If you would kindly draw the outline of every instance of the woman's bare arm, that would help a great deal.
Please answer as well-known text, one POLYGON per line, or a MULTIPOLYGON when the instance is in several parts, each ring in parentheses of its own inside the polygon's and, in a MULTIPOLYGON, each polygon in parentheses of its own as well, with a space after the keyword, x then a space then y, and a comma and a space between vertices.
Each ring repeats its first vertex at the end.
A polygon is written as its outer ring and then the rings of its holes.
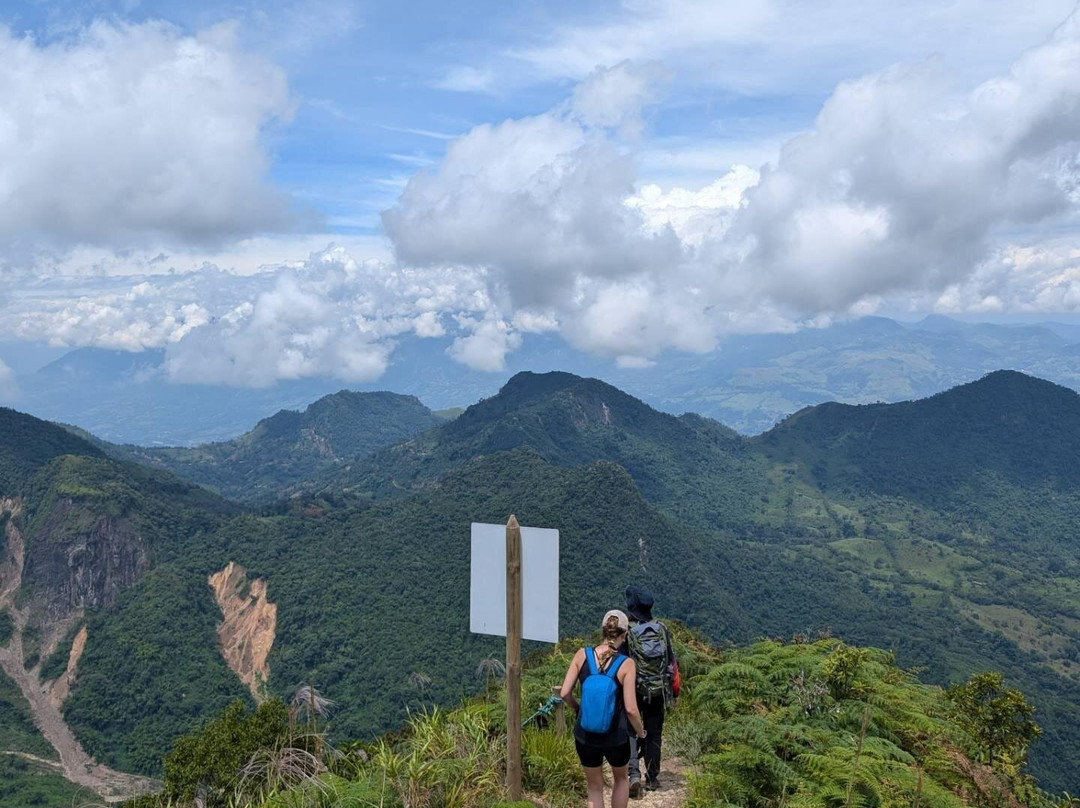
POLYGON ((579 704, 573 693, 576 684, 580 673, 581 668, 585 661, 585 654, 584 649, 579 649, 576 653, 566 673, 560 692, 560 698, 574 710, 575 712, 579 710, 579 704))
POLYGON ((632 659, 628 659, 619 669, 617 677, 623 689, 623 702, 629 720, 635 731, 637 737, 642 738, 646 735, 637 701, 636 688, 636 664, 632 659))

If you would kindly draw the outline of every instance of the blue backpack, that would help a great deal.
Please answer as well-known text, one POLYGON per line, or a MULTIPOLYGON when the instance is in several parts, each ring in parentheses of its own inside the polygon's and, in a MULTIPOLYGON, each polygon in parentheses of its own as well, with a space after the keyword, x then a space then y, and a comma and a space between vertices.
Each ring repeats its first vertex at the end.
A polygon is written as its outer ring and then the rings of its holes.
POLYGON ((627 657, 621 654, 617 655, 603 674, 599 672, 594 649, 586 647, 585 651, 589 672, 582 683, 579 719, 581 728, 586 732, 594 734, 605 734, 611 731, 615 715, 617 693, 619 686, 616 677, 618 670, 627 657))

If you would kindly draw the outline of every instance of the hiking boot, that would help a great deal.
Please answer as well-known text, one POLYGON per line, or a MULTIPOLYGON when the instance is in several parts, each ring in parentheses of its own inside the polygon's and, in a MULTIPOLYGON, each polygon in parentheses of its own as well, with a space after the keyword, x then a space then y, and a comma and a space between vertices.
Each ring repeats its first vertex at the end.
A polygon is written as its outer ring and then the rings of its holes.
POLYGON ((646 788, 650 791, 656 791, 661 789, 660 782, 658 778, 647 778, 646 788))
POLYGON ((631 780, 629 788, 629 796, 634 799, 640 799, 643 795, 643 790, 641 780, 631 780))

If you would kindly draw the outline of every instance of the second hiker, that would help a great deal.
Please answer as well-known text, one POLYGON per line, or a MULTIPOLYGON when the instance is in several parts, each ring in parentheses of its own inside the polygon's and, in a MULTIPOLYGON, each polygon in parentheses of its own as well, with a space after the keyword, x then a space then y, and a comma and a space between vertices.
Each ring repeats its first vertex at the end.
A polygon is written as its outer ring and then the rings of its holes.
POLYGON ((639 757, 643 757, 646 776, 644 787, 653 790, 659 788, 659 778, 663 727, 667 707, 678 697, 679 683, 678 668, 668 628, 652 617, 653 595, 647 590, 631 585, 625 591, 626 607, 631 623, 625 647, 628 655, 635 663, 637 698, 647 736, 641 741, 634 735, 630 736, 631 752, 629 765, 630 797, 641 797, 643 787, 639 757))

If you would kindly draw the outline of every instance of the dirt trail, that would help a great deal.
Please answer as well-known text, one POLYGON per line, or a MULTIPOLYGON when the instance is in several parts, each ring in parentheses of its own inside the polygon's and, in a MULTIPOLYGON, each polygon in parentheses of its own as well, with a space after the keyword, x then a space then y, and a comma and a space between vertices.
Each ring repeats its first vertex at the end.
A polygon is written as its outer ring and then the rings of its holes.
POLYGON ((34 721, 41 733, 57 751, 64 776, 72 782, 95 792, 107 802, 118 802, 157 788, 159 784, 149 779, 114 771, 98 763, 85 752, 64 720, 59 706, 50 699, 50 687, 43 685, 39 677, 40 664, 26 670, 22 635, 29 617, 27 610, 15 607, 16 596, 21 585, 24 556, 24 539, 14 523, 21 510, 21 502, 17 500, 1 500, 0 511, 8 511, 11 516, 7 523, 3 545, 3 558, 0 562, 0 609, 6 608, 11 616, 15 630, 6 647, 0 647, 0 668, 16 685, 29 704, 34 721))
POLYGON ((629 805, 644 808, 680 808, 685 804, 689 791, 687 780, 688 766, 679 758, 669 757, 662 760, 659 778, 661 786, 658 791, 646 791, 642 797, 636 800, 632 799, 629 805))
MULTIPOLYGON (((629 808, 682 808, 685 804, 689 792, 687 780, 689 766, 677 757, 665 757, 662 761, 659 779, 661 786, 658 791, 643 791, 641 798, 629 800, 629 808)), ((605 783, 605 805, 611 805, 610 772, 605 783)))

